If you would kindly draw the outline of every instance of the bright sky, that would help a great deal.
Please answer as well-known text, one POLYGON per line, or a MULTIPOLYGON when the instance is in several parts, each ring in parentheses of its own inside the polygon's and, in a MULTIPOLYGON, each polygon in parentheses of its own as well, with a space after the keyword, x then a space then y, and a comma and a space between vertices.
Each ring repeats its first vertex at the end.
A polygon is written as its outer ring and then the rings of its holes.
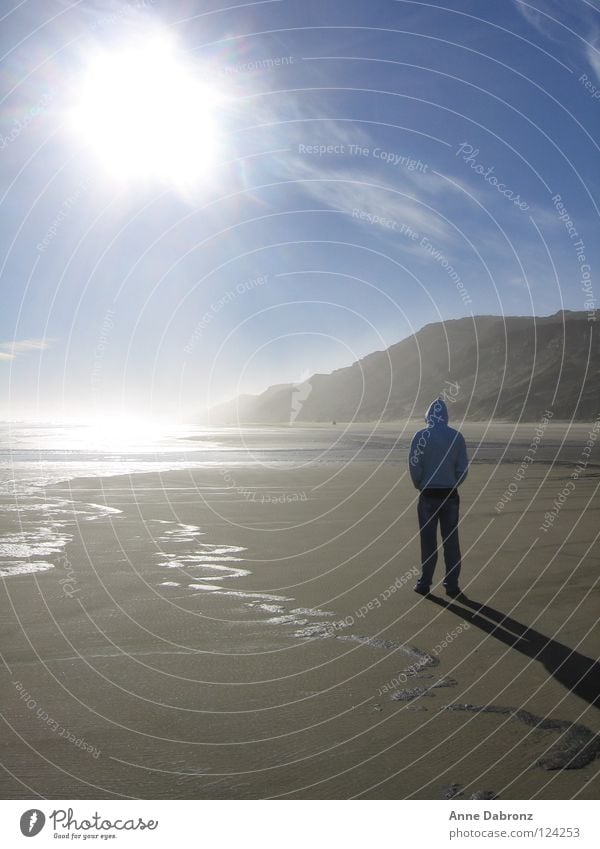
POLYGON ((561 309, 590 310, 600 295, 598 221, 600 94, 600 5, 597 0, 499 0, 447 0, 441 5, 403 0, 267 0, 261 2, 136 0, 130 3, 9 0, 0 6, 0 286, 0 417, 48 417, 116 413, 191 420, 205 404, 337 368, 397 341, 430 322, 484 313, 545 315, 561 309))

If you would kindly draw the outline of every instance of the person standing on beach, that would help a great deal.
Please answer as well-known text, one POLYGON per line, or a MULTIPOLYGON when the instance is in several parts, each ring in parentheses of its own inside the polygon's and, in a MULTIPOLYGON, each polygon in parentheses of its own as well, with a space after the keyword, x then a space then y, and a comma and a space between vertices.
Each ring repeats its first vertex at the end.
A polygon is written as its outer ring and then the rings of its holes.
POLYGON ((420 530, 422 572, 414 590, 423 595, 429 594, 438 555, 437 527, 440 523, 446 573, 443 582, 447 595, 454 598, 461 594, 458 583, 461 567, 461 555, 458 536, 459 504, 458 488, 467 476, 468 460, 465 440, 460 432, 448 426, 448 412, 446 404, 442 398, 438 398, 430 405, 425 417, 428 426, 414 434, 409 453, 409 469, 413 484, 420 492, 417 511, 420 530))

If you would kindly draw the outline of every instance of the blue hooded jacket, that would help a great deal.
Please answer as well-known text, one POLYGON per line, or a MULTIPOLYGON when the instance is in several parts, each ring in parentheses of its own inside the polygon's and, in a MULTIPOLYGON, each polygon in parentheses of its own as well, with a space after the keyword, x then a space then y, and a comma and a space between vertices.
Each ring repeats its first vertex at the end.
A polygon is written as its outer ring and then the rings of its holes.
POLYGON ((446 403, 439 397, 430 405, 425 417, 427 428, 419 431, 413 437, 409 454, 409 469, 413 483, 418 490, 429 488, 454 488, 459 486, 467 476, 468 461, 465 441, 461 433, 448 426, 448 412, 446 403))

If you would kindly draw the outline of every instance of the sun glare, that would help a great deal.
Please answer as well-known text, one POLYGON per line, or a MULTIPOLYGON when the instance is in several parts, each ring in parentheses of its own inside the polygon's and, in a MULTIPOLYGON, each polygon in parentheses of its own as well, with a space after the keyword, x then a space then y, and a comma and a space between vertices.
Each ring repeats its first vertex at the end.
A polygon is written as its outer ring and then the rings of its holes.
POLYGON ((173 435, 178 426, 147 418, 144 419, 119 415, 106 415, 89 419, 82 419, 76 428, 70 427, 64 432, 71 445, 80 450, 111 451, 110 452, 161 450, 165 441, 175 442, 173 435))
POLYGON ((72 130, 98 156, 104 167, 113 176, 121 179, 156 178, 186 188, 208 173, 215 162, 219 147, 218 111, 222 101, 213 86, 200 80, 197 73, 179 57, 175 46, 169 38, 161 35, 148 38, 142 43, 113 49, 96 51, 88 60, 74 96, 69 121, 72 130))

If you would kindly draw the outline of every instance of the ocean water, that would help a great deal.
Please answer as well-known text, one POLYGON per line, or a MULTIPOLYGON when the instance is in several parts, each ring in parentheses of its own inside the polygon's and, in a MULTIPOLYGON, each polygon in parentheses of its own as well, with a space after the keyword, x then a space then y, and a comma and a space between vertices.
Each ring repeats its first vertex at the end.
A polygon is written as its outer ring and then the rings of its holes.
MULTIPOLYGON (((9 580, 52 570, 66 561, 65 551, 81 523, 103 521, 118 522, 123 513, 118 509, 86 500, 86 490, 73 490, 70 498, 49 488, 81 477, 104 477, 205 467, 266 466, 270 468, 299 467, 308 463, 338 461, 342 453, 348 460, 355 453, 351 445, 333 449, 330 440, 315 433, 291 433, 287 428, 254 428, 242 433, 233 429, 211 430, 193 427, 129 429, 58 424, 0 423, 0 580, 9 580)), ((252 574, 245 561, 246 549, 222 539, 211 539, 209 529, 154 517, 155 563, 164 575, 156 581, 156 588, 171 604, 182 598, 212 607, 215 598, 231 605, 233 619, 244 609, 251 620, 270 629, 277 627, 288 629, 312 625, 321 629, 331 612, 294 607, 294 599, 277 593, 246 588, 244 579, 252 574)))
MULTIPOLYGON (((360 426, 284 426, 211 429, 193 426, 166 427, 120 421, 113 424, 18 423, 0 422, 0 578, 48 570, 70 541, 73 523, 114 519, 120 511, 75 496, 71 499, 46 493, 47 487, 82 477, 99 477, 209 467, 259 466, 266 469, 299 468, 315 464, 344 464, 365 461, 377 464, 406 464, 413 428, 360 426)), ((241 554, 225 541, 196 541, 201 530, 172 522, 164 527, 163 541, 176 563, 197 575, 196 587, 210 588, 210 583, 244 575, 241 554)), ((486 440, 472 445, 471 462, 501 462, 508 443, 486 440)), ((528 427, 518 439, 510 439, 510 454, 520 458, 531 437, 528 427)))
POLYGON ((210 429, 188 426, 167 428, 113 427, 74 424, 0 423, 0 497, 20 499, 19 510, 36 508, 22 501, 24 494, 40 495, 47 486, 82 477, 108 477, 116 475, 163 471, 208 466, 258 465, 266 468, 299 467, 314 463, 346 463, 361 460, 376 462, 396 462, 405 460, 410 435, 399 434, 373 435, 367 429, 349 432, 342 429, 276 427, 239 429, 235 428, 210 429))
MULTIPOLYGON (((88 501, 76 493, 70 498, 46 492, 54 485, 85 477, 103 478, 120 475, 210 467, 260 466, 269 468, 300 467, 311 463, 351 461, 360 453, 373 455, 373 450, 360 441, 316 428, 252 428, 242 431, 233 428, 209 429, 194 426, 154 427, 119 422, 115 424, 16 423, 0 422, 0 579, 52 569, 70 541, 74 524, 117 518, 120 510, 88 501)), ((225 542, 198 541, 201 529, 175 523, 166 523, 159 540, 163 544, 162 561, 166 569, 183 569, 196 579, 189 588, 211 592, 235 592, 216 586, 227 578, 242 578, 250 573, 241 566, 241 551, 225 542)), ((179 584, 165 577, 164 586, 179 584)))
MULTIPOLYGON (((60 554, 71 539, 68 528, 75 521, 95 521, 117 514, 118 510, 87 501, 53 497, 46 494, 46 488, 81 477, 104 477, 147 472, 160 472, 209 466, 222 468, 253 465, 272 469, 285 467, 297 468, 314 463, 355 461, 359 459, 381 462, 399 459, 399 442, 395 436, 375 440, 368 432, 347 434, 343 429, 274 427, 239 429, 233 428, 209 429, 191 426, 159 427, 119 421, 115 423, 84 424, 41 422, 0 422, 0 579, 53 568, 51 556, 60 554)), ((208 576, 208 566, 218 564, 225 574, 224 561, 234 562, 233 550, 204 551, 200 548, 189 555, 197 568, 204 564, 205 579, 219 580, 221 575, 208 576)), ((190 541, 194 532, 182 525, 165 531, 172 543, 190 541)), ((229 566, 229 575, 242 575, 242 570, 229 566)))
MULTIPOLYGON (((119 510, 92 502, 51 496, 46 493, 46 487, 83 477, 106 477, 125 474, 166 471, 202 465, 209 453, 219 448, 218 443, 209 438, 196 442, 180 437, 199 436, 201 432, 183 428, 174 428, 170 430, 111 428, 90 425, 45 423, 0 423, 0 578, 44 571, 53 568, 53 560, 62 553, 72 537, 68 530, 74 522, 95 521, 119 514, 119 510)), ((179 535, 186 532, 179 527, 179 535)))

